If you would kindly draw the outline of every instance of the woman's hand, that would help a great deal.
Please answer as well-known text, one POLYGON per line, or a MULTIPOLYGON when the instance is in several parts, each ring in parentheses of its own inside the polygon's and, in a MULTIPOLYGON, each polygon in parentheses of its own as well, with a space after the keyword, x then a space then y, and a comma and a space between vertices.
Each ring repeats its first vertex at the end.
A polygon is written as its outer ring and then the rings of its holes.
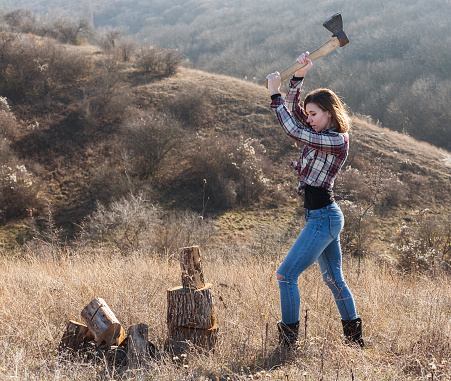
POLYGON ((295 77, 305 77, 305 76, 307 72, 313 65, 312 61, 308 58, 309 54, 308 50, 307 52, 303 53, 297 58, 297 62, 301 65, 305 65, 305 66, 295 72, 295 77))
POLYGON ((275 72, 270 74, 266 77, 268 81, 268 89, 272 95, 280 93, 281 77, 279 72, 275 72))

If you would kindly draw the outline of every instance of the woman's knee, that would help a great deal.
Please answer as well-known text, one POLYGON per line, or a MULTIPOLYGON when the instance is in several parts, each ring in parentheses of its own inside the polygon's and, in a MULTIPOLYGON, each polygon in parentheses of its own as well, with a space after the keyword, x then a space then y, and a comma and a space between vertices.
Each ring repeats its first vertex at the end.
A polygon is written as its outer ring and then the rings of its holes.
POLYGON ((338 291, 338 292, 344 288, 345 287, 345 283, 344 280, 338 279, 336 279, 332 277, 328 277, 323 279, 324 284, 329 287, 332 291, 338 291))
POLYGON ((276 273, 276 278, 280 285, 282 283, 284 284, 297 285, 297 276, 296 278, 288 276, 285 276, 277 272, 276 273))

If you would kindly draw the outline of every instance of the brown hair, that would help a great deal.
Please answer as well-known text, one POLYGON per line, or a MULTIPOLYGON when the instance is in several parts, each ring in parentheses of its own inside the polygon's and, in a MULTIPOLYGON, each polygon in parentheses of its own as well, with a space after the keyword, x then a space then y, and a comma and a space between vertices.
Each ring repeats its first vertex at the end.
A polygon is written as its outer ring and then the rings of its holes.
POLYGON ((342 102, 338 96, 332 90, 324 88, 320 88, 311 92, 305 97, 304 102, 304 110, 308 103, 313 103, 323 110, 328 111, 333 119, 334 124, 336 132, 343 133, 349 130, 351 125, 351 121, 347 111, 346 106, 342 102))

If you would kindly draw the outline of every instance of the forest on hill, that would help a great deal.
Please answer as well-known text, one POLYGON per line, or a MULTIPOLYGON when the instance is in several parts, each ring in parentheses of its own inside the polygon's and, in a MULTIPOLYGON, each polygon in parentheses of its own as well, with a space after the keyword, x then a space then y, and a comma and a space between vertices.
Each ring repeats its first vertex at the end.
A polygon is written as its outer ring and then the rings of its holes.
POLYGON ((351 0, 329 1, 288 1, 276 5, 271 1, 198 0, 150 1, 131 1, 85 0, 79 3, 62 0, 45 1, 33 0, 10 1, 1 4, 5 10, 20 6, 27 7, 40 15, 80 17, 90 21, 96 29, 106 31, 114 29, 132 37, 139 43, 152 43, 163 48, 178 49, 194 67, 212 72, 234 76, 258 83, 262 82, 268 73, 288 67, 302 51, 315 49, 330 38, 330 33, 321 26, 327 18, 339 11, 343 14, 344 28, 351 42, 328 57, 316 62, 317 68, 309 85, 316 87, 329 86, 341 94, 354 113, 367 115, 384 126, 450 150, 451 146, 450 112, 449 101, 451 97, 450 62, 450 50, 446 48, 450 43, 451 6, 447 0, 428 1, 422 0, 393 2, 388 0, 376 2, 368 0, 356 2, 351 0))

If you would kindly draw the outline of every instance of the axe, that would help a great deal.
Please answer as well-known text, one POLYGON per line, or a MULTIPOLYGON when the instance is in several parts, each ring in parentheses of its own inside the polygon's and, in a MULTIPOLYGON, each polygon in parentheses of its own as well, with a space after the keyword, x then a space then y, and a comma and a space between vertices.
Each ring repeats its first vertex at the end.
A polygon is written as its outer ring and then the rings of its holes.
MULTIPOLYGON (((336 13, 324 22, 323 26, 334 34, 329 40, 316 50, 309 54, 309 59, 313 61, 328 54, 334 50, 338 47, 342 47, 347 44, 349 40, 346 34, 343 29, 343 26, 341 13, 336 13)), ((282 81, 286 79, 292 75, 298 70, 305 66, 306 64, 302 65, 297 62, 287 68, 283 70, 280 74, 282 81)), ((266 78, 265 82, 265 86, 268 87, 268 81, 266 78)))

